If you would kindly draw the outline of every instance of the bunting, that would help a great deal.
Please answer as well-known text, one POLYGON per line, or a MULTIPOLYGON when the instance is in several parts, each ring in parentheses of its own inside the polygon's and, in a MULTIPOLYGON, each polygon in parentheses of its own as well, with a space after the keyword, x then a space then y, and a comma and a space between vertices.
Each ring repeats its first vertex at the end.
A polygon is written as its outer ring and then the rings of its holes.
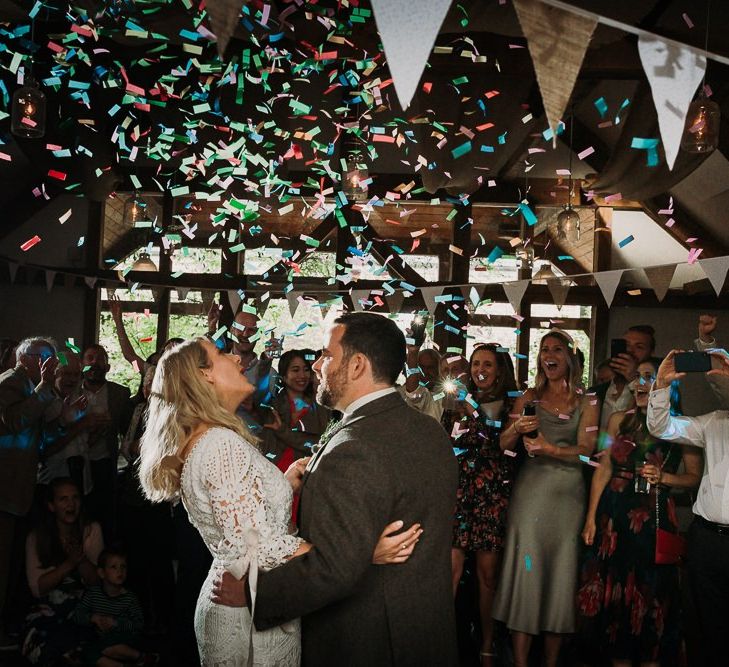
POLYGON ((719 296, 723 287, 729 267, 729 256, 722 256, 713 258, 701 259, 697 261, 707 277, 710 281, 715 291, 717 296, 719 296))
POLYGON ((407 109, 414 95, 441 26, 451 4, 451 0, 418 0, 417 6, 410 0, 372 0, 372 6, 378 30, 399 102, 402 109, 407 109))
POLYGON ((516 12, 528 45, 540 90, 546 115, 555 147, 558 126, 570 98, 588 46, 597 22, 596 18, 583 16, 544 4, 539 0, 513 0, 516 12))
POLYGON ((594 274, 594 280, 600 289, 608 307, 610 307, 614 298, 616 290, 621 280, 624 270, 622 269, 602 272, 594 274))
POLYGON ((648 35, 639 35, 638 48, 641 61, 650 85, 657 114, 668 169, 673 168, 679 150, 686 119, 687 110, 704 75, 706 67, 706 57, 690 47, 648 35))
POLYGON ((644 268, 644 272, 659 302, 662 302, 669 288, 676 269, 676 265, 668 265, 666 266, 650 267, 644 268))

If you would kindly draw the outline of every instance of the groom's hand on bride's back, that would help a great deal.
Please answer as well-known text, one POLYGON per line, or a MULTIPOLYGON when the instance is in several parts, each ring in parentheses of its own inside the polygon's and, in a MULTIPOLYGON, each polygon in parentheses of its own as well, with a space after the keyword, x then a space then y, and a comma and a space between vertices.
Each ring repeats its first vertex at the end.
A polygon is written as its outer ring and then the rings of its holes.
POLYGON ((246 574, 241 580, 237 579, 227 571, 223 570, 219 571, 213 584, 212 594, 211 599, 213 603, 225 606, 234 607, 249 607, 248 578, 246 574))

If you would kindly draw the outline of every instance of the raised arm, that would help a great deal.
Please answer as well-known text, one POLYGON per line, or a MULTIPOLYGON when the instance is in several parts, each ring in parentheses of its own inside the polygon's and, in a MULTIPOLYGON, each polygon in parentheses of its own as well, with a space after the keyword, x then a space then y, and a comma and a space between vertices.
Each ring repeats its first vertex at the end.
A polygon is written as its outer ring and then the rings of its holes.
POLYGON ((522 416, 524 405, 534 399, 533 390, 529 389, 516 399, 510 412, 509 419, 506 427, 501 433, 499 442, 501 450, 515 450, 519 439, 522 435, 538 428, 539 421, 537 416, 522 416))
POLYGON ((132 366, 136 363, 139 373, 143 372, 145 361, 134 349, 126 331, 123 321, 121 303, 117 297, 110 295, 108 299, 109 307, 115 327, 119 344, 124 357, 132 366))

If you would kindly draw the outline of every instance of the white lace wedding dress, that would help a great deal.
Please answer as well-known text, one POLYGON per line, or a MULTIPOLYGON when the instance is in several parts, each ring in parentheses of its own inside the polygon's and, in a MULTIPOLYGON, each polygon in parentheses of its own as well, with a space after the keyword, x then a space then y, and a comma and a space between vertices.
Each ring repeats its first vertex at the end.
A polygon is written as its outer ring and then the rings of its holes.
POLYGON ((195 630, 203 667, 297 667, 300 663, 300 621, 261 632, 256 631, 252 624, 249 609, 219 606, 210 601, 213 582, 218 570, 225 569, 239 577, 249 570, 249 583, 254 599, 258 568, 268 570, 279 565, 298 548, 302 540, 288 533, 291 513, 292 490, 282 473, 253 446, 231 430, 214 426, 202 435, 187 457, 181 473, 182 498, 192 524, 196 527, 214 557, 213 564, 199 595, 195 617, 195 630))

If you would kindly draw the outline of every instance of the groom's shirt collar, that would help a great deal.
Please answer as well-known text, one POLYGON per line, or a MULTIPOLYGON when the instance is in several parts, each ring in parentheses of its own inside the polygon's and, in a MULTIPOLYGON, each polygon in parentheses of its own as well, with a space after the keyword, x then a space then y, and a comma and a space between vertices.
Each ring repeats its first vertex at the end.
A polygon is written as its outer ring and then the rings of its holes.
POLYGON ((397 391, 395 387, 389 387, 387 388, 368 393, 349 404, 343 411, 345 416, 349 416, 357 410, 369 403, 397 391))

